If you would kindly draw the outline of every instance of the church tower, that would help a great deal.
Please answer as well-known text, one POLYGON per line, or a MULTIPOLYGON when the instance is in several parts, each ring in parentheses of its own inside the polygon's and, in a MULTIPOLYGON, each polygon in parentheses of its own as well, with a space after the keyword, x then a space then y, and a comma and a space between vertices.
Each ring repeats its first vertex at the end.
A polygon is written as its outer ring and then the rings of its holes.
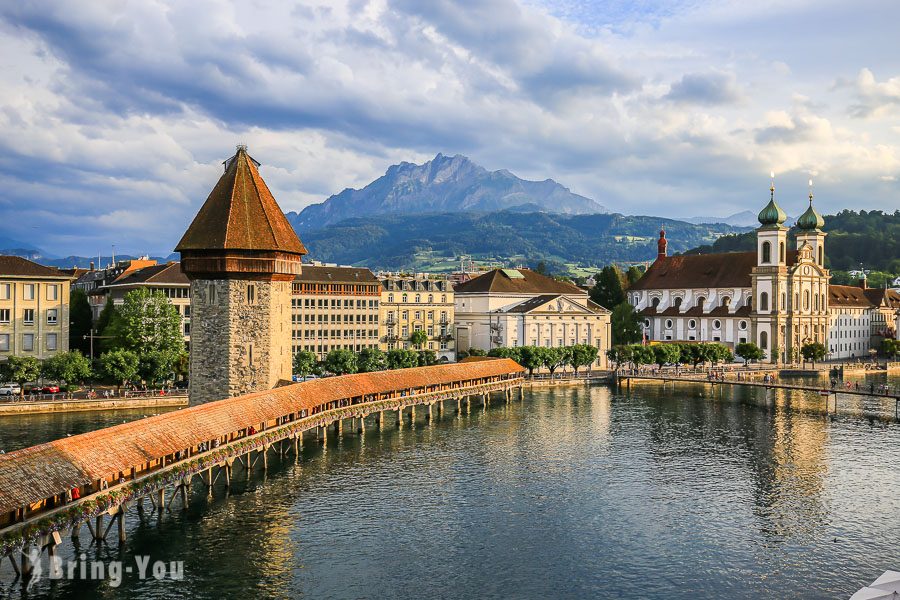
POLYGON ((225 171, 176 247, 181 254, 181 268, 191 281, 190 403, 194 405, 272 388, 282 380, 290 380, 292 373, 291 335, 291 307, 292 281, 301 271, 301 257, 307 252, 258 172, 259 163, 250 157, 245 146, 238 146, 236 154, 225 162, 225 171))
POLYGON ((757 266, 751 270, 752 289, 751 316, 753 327, 754 342, 764 351, 767 361, 776 363, 784 360, 784 342, 788 289, 787 252, 786 245, 788 228, 783 225, 787 217, 783 210, 776 204, 774 197, 774 173, 770 190, 770 200, 758 215, 758 219, 761 225, 757 230, 757 266))
POLYGON ((799 217, 796 223, 797 231, 796 237, 798 250, 807 244, 813 249, 813 256, 815 261, 818 266, 824 269, 824 240, 827 234, 821 230, 824 225, 824 218, 816 212, 813 206, 812 179, 809 183, 810 189, 808 198, 809 200, 809 206, 805 212, 799 217))

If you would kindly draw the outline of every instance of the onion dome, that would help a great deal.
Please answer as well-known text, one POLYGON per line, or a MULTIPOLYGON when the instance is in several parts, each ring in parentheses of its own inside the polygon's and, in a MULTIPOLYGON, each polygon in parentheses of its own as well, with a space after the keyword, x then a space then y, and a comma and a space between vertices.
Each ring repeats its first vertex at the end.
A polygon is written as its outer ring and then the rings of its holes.
POLYGON ((824 225, 824 218, 816 212, 812 205, 813 199, 813 195, 810 191, 809 198, 809 207, 798 219, 796 225, 799 229, 811 231, 814 230, 820 230, 824 225))
POLYGON ((774 182, 770 188, 770 201, 762 210, 758 215, 759 222, 764 226, 782 225, 786 221, 787 217, 786 213, 774 202, 774 182))

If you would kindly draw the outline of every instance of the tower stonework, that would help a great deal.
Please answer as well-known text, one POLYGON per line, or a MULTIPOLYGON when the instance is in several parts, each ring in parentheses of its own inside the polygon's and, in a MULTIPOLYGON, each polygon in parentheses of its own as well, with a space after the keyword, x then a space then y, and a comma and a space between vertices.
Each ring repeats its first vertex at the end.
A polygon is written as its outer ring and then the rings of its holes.
POLYGON ((181 254, 181 268, 191 280, 190 404, 194 405, 272 388, 283 380, 290 380, 292 372, 291 336, 291 302, 292 282, 301 270, 301 258, 306 252, 257 170, 258 165, 241 145, 234 157, 226 161, 224 173, 176 248, 181 254))

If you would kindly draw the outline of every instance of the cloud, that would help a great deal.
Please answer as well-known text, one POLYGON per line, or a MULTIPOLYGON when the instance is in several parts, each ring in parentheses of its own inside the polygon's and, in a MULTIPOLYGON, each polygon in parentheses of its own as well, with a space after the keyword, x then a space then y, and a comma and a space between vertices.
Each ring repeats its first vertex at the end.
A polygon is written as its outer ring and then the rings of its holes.
POLYGON ((90 253, 115 242, 121 251, 168 253, 210 191, 236 143, 247 143, 283 209, 298 210, 346 187, 361 187, 401 160, 422 161, 439 152, 465 154, 486 167, 536 179, 552 178, 621 212, 680 216, 759 208, 770 168, 777 166, 783 190, 815 169, 824 211, 842 209, 849 194, 863 194, 875 209, 896 206, 897 198, 883 182, 900 172, 898 142, 890 120, 897 108, 897 66, 892 57, 894 3, 870 0, 866 11, 839 2, 739 3, 722 0, 678 0, 622 6, 575 2, 545 6, 537 0, 320 0, 295 6, 273 1, 242 3, 221 0, 85 3, 76 10, 61 0, 0 4, 0 186, 0 230, 15 229, 16 223, 43 223, 37 245, 57 254, 90 253))
POLYGON ((714 73, 700 74, 693 73, 683 75, 680 80, 672 84, 669 92, 664 98, 675 102, 692 103, 704 105, 717 105, 738 103, 742 99, 742 95, 733 75, 721 73, 714 73))

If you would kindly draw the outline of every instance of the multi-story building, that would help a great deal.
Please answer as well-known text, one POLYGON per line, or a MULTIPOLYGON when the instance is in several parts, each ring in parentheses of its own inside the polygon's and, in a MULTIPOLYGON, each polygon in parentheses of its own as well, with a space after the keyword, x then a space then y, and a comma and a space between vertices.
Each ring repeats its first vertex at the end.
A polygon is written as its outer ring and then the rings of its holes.
POLYGON ((410 338, 416 330, 425 332, 427 340, 421 349, 434 350, 441 362, 455 361, 455 348, 453 344, 454 294, 452 286, 447 279, 436 279, 423 275, 409 277, 388 275, 381 277, 380 348, 385 351, 400 348, 409 349, 411 345, 410 338))
POLYGON ((361 268, 303 264, 302 273, 294 278, 291 305, 292 335, 292 350, 294 354, 301 350, 312 351, 321 360, 333 349, 349 349, 357 352, 365 348, 378 348, 379 328, 379 309, 381 284, 371 271, 361 268))
POLYGON ((871 346, 871 322, 873 305, 862 288, 853 286, 830 285, 828 290, 829 322, 828 339, 826 345, 827 359, 839 359, 868 357, 871 346))
POLYGON ((92 310, 94 321, 98 318, 104 307, 107 299, 106 287, 131 272, 147 267, 157 265, 157 261, 146 256, 136 259, 120 260, 106 267, 95 269, 92 261, 91 268, 85 272, 81 272, 71 287, 84 291, 92 310))
POLYGON ((47 267, 16 256, 0 256, 0 361, 9 356, 30 356, 43 360, 59 352, 67 351, 69 347, 69 301, 71 277, 54 268, 47 267))
POLYGON ((610 311, 589 300, 587 292, 571 283, 556 280, 525 269, 495 269, 455 287, 456 346, 458 351, 466 351, 470 348, 489 350, 496 347, 511 347, 531 345, 549 346, 592 345, 601 350, 595 367, 604 369, 611 336, 610 311))
POLYGON ((173 261, 162 265, 156 264, 126 271, 111 283, 97 289, 113 301, 114 305, 119 305, 123 303, 125 294, 136 289, 147 289, 153 292, 162 291, 175 307, 182 319, 182 327, 185 343, 190 344, 190 318, 191 312, 190 281, 181 270, 179 262, 173 261))

